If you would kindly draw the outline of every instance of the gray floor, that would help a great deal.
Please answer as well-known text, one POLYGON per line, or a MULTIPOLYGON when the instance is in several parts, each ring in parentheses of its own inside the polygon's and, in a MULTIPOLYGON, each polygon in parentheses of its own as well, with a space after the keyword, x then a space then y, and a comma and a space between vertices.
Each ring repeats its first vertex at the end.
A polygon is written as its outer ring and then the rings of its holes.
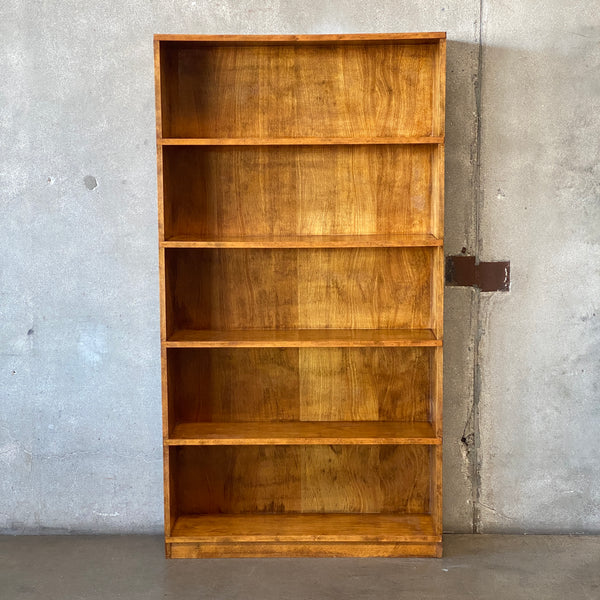
POLYGON ((444 539, 445 555, 444 559, 272 559, 164 560, 161 538, 153 536, 48 536, 0 537, 0 596, 1 600, 142 599, 259 599, 263 600, 322 599, 460 599, 561 599, 600 599, 600 537, 538 536, 447 535, 444 539))

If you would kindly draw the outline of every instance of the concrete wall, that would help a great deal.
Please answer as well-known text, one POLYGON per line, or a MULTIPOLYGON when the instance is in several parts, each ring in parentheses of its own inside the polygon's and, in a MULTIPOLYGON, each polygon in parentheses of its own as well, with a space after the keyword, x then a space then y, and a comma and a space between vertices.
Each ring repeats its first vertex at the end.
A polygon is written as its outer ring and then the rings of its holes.
POLYGON ((421 1, 342 0, 335 2, 259 0, 80 3, 73 0, 5 0, 0 7, 0 197, 2 201, 0 255, 0 531, 155 532, 162 528, 162 487, 152 33, 313 33, 445 30, 448 34, 446 253, 465 251, 486 260, 511 259, 514 286, 508 294, 481 294, 470 289, 446 289, 445 412, 445 526, 448 531, 596 531, 600 529, 600 456, 594 432, 600 424, 598 396, 600 335, 598 296, 600 289, 598 104, 599 20, 594 7, 578 0, 563 10, 561 1, 509 3, 473 0, 421 1))
POLYGON ((512 292, 482 298, 479 323, 480 330, 479 359, 481 380, 480 413, 480 522, 482 531, 600 531, 600 291, 600 11, 597 3, 580 0, 565 2, 484 3, 482 38, 482 149, 479 241, 482 259, 509 257, 512 265, 512 292))

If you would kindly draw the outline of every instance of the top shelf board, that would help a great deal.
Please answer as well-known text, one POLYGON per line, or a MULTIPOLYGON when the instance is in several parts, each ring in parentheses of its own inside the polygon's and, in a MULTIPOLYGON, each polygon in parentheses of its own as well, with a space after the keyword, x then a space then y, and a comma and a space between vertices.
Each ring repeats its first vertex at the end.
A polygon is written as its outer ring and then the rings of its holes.
POLYGON ((250 45, 255 44, 263 45, 298 44, 382 43, 429 43, 438 41, 446 38, 446 32, 418 32, 414 33, 388 33, 366 34, 332 34, 310 35, 201 35, 175 34, 154 34, 154 42, 191 42, 195 44, 217 45, 230 44, 250 45))

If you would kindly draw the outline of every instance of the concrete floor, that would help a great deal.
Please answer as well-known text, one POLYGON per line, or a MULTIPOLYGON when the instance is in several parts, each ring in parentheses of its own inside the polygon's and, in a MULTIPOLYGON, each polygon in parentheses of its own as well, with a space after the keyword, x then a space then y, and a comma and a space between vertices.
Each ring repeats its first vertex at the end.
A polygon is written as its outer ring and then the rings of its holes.
POLYGON ((444 537, 445 555, 444 559, 274 559, 164 560, 161 537, 154 536, 44 536, 0 537, 0 599, 5 600, 88 600, 109 599, 114 600, 195 599, 325 600, 332 599, 451 599, 571 600, 600 598, 600 536, 546 536, 448 535, 444 537))

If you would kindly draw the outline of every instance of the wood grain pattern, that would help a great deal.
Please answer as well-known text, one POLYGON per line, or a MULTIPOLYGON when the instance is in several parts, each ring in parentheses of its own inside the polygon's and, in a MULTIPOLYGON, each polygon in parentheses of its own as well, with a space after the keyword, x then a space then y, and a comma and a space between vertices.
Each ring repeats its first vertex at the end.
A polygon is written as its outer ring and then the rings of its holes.
POLYGON ((341 45, 182 45, 172 44, 164 47, 164 53, 175 54, 177 78, 167 99, 170 123, 163 123, 163 135, 174 138, 317 137, 392 137, 402 135, 429 135, 433 133, 433 66, 437 52, 437 44, 341 45))
POLYGON ((155 41, 191 42, 195 45, 204 44, 208 45, 237 44, 244 46, 255 44, 279 44, 286 43, 299 44, 330 43, 334 44, 347 43, 363 43, 367 41, 387 43, 393 42, 397 43, 406 42, 411 44, 421 40, 426 43, 446 39, 446 32, 414 32, 412 33, 377 33, 343 34, 275 35, 233 35, 229 34, 211 35, 183 34, 154 34, 155 41))
POLYGON ((443 237, 444 233, 444 177, 445 171, 444 164, 445 150, 443 142, 434 151, 432 155, 431 170, 431 227, 430 231, 437 237, 443 237))
POLYGON ((197 234, 183 234, 170 237, 167 241, 161 241, 160 246, 164 248, 350 248, 373 247, 434 247, 443 245, 443 240, 429 234, 391 234, 319 235, 282 235, 276 236, 270 235, 260 236, 252 235, 244 236, 234 235, 202 236, 201 240, 197 234))
POLYGON ((297 251, 298 287, 298 326, 304 328, 334 328, 349 327, 355 329, 418 329, 429 328, 431 323, 431 250, 423 248, 379 248, 330 250, 324 249, 297 251))
POLYGON ((200 513, 208 514, 221 513, 266 513, 297 512, 301 511, 301 482, 298 474, 300 467, 300 451, 286 446, 177 446, 174 451, 177 457, 176 494, 178 501, 178 511, 180 515, 200 513))
POLYGON ((440 537, 434 530, 431 517, 423 514, 404 515, 386 514, 280 514, 276 515, 185 515, 178 518, 168 542, 196 542, 200 543, 237 542, 243 541, 264 543, 273 542, 361 542, 372 541, 400 543, 406 542, 423 543, 439 542, 440 537))
POLYGON ((168 386, 171 403, 169 418, 170 423, 277 421, 379 421, 415 422, 431 420, 431 397, 438 373, 432 370, 432 348, 373 348, 256 348, 168 349, 168 386))
POLYGON ((437 49, 434 58, 433 74, 432 81, 433 111, 433 130, 441 133, 445 131, 445 113, 446 91, 446 41, 445 37, 436 43, 437 49))
POLYGON ((174 477, 178 515, 228 513, 284 513, 288 512, 333 513, 362 513, 366 512, 430 513, 432 447, 425 445, 358 446, 354 445, 312 445, 302 446, 244 445, 240 446, 178 446, 173 448, 175 458, 174 477))
POLYGON ((441 144, 445 141, 443 136, 434 135, 412 136, 376 137, 269 137, 218 138, 214 137, 208 138, 157 138, 157 144, 163 146, 268 146, 343 145, 378 145, 401 144, 405 145, 426 144, 441 144))
POLYGON ((443 505, 442 501, 443 487, 443 453, 442 446, 440 445, 432 449, 431 478, 432 483, 431 494, 431 501, 430 512, 432 516, 434 529, 440 536, 443 531, 443 505))
POLYGON ((172 449, 166 444, 163 448, 164 482, 164 522, 165 536, 170 536, 178 516, 178 503, 175 495, 176 483, 175 465, 174 460, 176 451, 172 449))
POLYGON ((166 259, 170 278, 167 289, 172 309, 167 315, 171 330, 188 329, 341 329, 426 329, 431 327, 431 276, 432 254, 428 248, 359 248, 355 249, 264 249, 206 250, 168 249, 166 259))
POLYGON ((222 446, 227 445, 239 446, 250 445, 312 445, 335 444, 359 445, 388 444, 392 445, 411 444, 439 445, 441 441, 434 433, 432 426, 428 423, 422 422, 405 423, 401 422, 348 421, 324 422, 261 422, 256 420, 251 422, 203 422, 183 423, 176 425, 170 437, 164 441, 168 445, 222 446))
POLYGON ((159 215, 166 555, 174 557, 284 556, 441 556, 442 510, 442 390, 445 77, 445 34, 441 33, 286 36, 155 35, 157 160, 159 215))
POLYGON ((432 543, 382 543, 378 542, 354 543, 316 542, 305 542, 268 543, 258 542, 224 543, 168 543, 168 558, 242 558, 318 557, 382 557, 442 557, 442 542, 432 543))
POLYGON ((445 272, 445 261, 443 248, 431 248, 432 263, 431 261, 431 319, 430 326, 434 331, 436 338, 443 339, 443 319, 445 272))
POLYGON ((303 348, 299 354, 299 381, 300 419, 310 421, 427 421, 432 417, 429 406, 431 391, 430 355, 432 350, 424 348, 303 348))
POLYGON ((301 466, 302 512, 333 513, 428 513, 430 509, 431 478, 430 474, 432 450, 428 445, 405 445, 365 446, 351 445, 337 446, 300 446, 301 466))
POLYGON ((430 378, 431 419, 434 424, 436 435, 441 438, 443 434, 443 378, 443 347, 438 347, 429 354, 431 359, 429 372, 430 378))
MULTIPOLYGON (((162 139, 162 123, 166 115, 163 114, 163 88, 162 79, 167 76, 165 72, 164 63, 164 58, 167 53, 160 51, 161 45, 159 41, 155 35, 153 46, 154 69, 155 81, 155 120, 156 128, 157 148, 158 150, 158 140, 162 139)), ((162 162, 159 154, 157 158, 159 173, 159 181, 160 179, 160 170, 162 162)), ((159 225, 161 222, 160 215, 159 217, 159 225)), ((165 84, 165 94, 167 86, 165 84)))
POLYGON ((159 248, 159 277, 160 287, 159 291, 160 297, 160 325, 161 347, 161 394, 162 414, 164 415, 163 424, 163 435, 167 434, 169 430, 169 424, 168 417, 173 400, 168 388, 167 369, 167 350, 164 341, 168 335, 166 322, 167 306, 165 281, 166 282, 164 260, 165 249, 159 248))
POLYGON ((282 146, 221 148, 217 147, 169 147, 163 149, 165 190, 169 201, 165 208, 165 234, 167 238, 185 236, 217 238, 224 236, 252 236, 277 237, 286 236, 396 234, 431 234, 433 230, 431 207, 432 168, 437 152, 434 146, 359 146, 282 146))
POLYGON ((169 370, 170 392, 174 400, 171 420, 176 423, 214 422, 297 421, 300 417, 298 349, 288 348, 219 348, 215 349, 169 349, 169 370))
POLYGON ((258 329, 244 330, 177 330, 164 343, 165 347, 176 348, 261 347, 431 347, 442 346, 442 340, 436 338, 431 329, 328 329, 262 330, 258 329))

